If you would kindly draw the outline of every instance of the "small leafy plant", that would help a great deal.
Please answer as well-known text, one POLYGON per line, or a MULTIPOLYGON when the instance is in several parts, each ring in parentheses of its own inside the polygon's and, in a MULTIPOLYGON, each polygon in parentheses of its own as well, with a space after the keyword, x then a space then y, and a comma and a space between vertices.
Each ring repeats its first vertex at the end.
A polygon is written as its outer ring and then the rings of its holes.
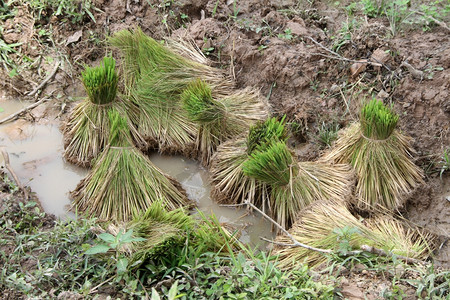
POLYGON ((121 249, 127 245, 134 242, 138 242, 145 241, 145 239, 140 237, 134 237, 132 228, 126 232, 119 230, 116 236, 109 233, 102 233, 97 236, 105 243, 99 243, 94 245, 85 252, 86 255, 104 254, 112 250, 115 255, 111 256, 116 266, 117 278, 119 281, 127 271, 129 262, 127 258, 122 254, 121 249))

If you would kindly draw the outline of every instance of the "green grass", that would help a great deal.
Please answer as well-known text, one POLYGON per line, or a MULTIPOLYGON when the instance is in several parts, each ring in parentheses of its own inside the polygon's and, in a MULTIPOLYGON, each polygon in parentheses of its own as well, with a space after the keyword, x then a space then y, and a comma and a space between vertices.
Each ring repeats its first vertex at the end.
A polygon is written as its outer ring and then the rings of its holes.
MULTIPOLYGON (((228 246, 208 252, 198 251, 203 242, 213 246, 215 237, 222 238, 217 226, 217 220, 200 218, 194 222, 210 222, 202 233, 191 231, 202 238, 187 239, 173 247, 162 247, 158 261, 150 259, 143 263, 116 264, 129 256, 118 250, 131 246, 136 237, 131 231, 118 235, 105 234, 99 225, 105 225, 94 219, 75 218, 64 221, 56 220, 39 210, 35 202, 23 202, 20 195, 3 190, 9 195, 0 200, 0 263, 2 267, 0 274, 0 288, 3 297, 43 299, 68 296, 95 300, 99 295, 122 299, 145 298, 154 289, 163 297, 167 297, 172 288, 172 294, 181 295, 181 299, 209 299, 219 297, 231 299, 329 299, 339 296, 338 279, 326 275, 327 270, 317 273, 297 260, 293 270, 284 270, 283 261, 279 262, 275 256, 248 249, 238 252, 228 252, 228 246), (91 249, 106 242, 119 242, 119 247, 109 247, 107 253, 84 254, 91 249)), ((332 256, 332 266, 343 265, 350 269, 350 262, 365 263, 370 275, 383 274, 411 287, 418 299, 441 299, 449 296, 449 272, 436 269, 431 265, 426 266, 402 265, 406 272, 400 277, 396 276, 398 260, 391 263, 386 259, 367 255, 340 257, 332 256)), ((185 223, 186 216, 179 217, 177 212, 166 214, 155 208, 152 213, 148 213, 147 218, 174 224, 181 227, 191 224, 192 219, 185 223)), ((338 245, 338 250, 347 248, 346 239, 353 240, 354 231, 349 228, 333 229, 334 235, 339 241, 334 240, 333 245, 338 245)), ((388 237, 389 245, 401 245, 393 234, 388 237)), ((331 228, 335 218, 326 218, 323 228, 331 228)), ((385 294, 396 291, 394 287, 388 287, 385 294)), ((347 223, 346 218, 339 217, 339 223, 347 223)), ((385 228, 379 221, 374 221, 378 227, 385 228)), ((317 243, 317 234, 311 238, 317 243)), ((141 231, 137 225, 135 233, 141 231)), ((183 240, 187 233, 182 231, 183 240)), ((151 233, 152 238, 158 237, 151 233)))

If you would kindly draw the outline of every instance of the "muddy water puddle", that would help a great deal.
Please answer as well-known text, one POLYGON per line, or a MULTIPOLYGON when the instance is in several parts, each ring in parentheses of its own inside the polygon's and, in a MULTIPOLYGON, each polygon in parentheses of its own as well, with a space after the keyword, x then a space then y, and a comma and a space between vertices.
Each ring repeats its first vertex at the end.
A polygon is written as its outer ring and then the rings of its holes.
POLYGON ((263 244, 260 237, 264 237, 270 239, 274 237, 271 228, 270 222, 266 220, 261 216, 250 214, 244 209, 237 210, 232 208, 222 207, 210 199, 210 194, 211 188, 209 182, 209 176, 207 171, 199 165, 199 163, 182 157, 154 154, 150 156, 151 161, 163 171, 177 180, 186 191, 188 197, 196 202, 198 209, 208 215, 215 214, 220 223, 228 224, 237 229, 240 229, 241 233, 240 240, 245 243, 249 243, 254 246, 263 244))
MULTIPOLYGON (((0 146, 9 153, 11 166, 24 186, 31 186, 32 191, 36 193, 45 211, 61 218, 66 218, 75 216, 67 210, 70 204, 69 193, 87 173, 88 171, 65 162, 62 157, 63 147, 63 137, 56 124, 34 124, 21 119, 0 126, 0 146)), ((178 156, 164 156, 154 153, 150 158, 157 166, 180 182, 187 193, 189 198, 197 203, 198 209, 202 211, 207 215, 214 213, 220 223, 226 223, 241 231, 240 240, 245 243, 249 243, 254 246, 262 244, 260 237, 273 238, 269 222, 260 217, 248 214, 245 209, 239 210, 221 207, 210 199, 210 186, 208 180, 208 173, 197 162, 178 156)), ((6 100, 0 96, 0 120, 30 104, 12 100, 6 100)), ((4 166, 3 158, 0 154, 0 165, 4 166)))

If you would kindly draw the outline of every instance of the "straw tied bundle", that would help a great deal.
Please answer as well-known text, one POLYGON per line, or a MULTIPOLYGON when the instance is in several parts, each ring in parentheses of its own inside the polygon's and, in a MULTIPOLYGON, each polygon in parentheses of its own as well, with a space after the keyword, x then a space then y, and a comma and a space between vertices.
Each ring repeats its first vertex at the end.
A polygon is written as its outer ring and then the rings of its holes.
MULTIPOLYGON (((65 149, 64 156, 68 161, 81 166, 86 167, 90 166, 92 160, 98 156, 103 149, 109 142, 109 136, 111 125, 108 115, 111 110, 116 110, 123 113, 134 109, 117 97, 118 76, 115 69, 115 60, 111 57, 104 57, 103 62, 100 66, 91 68, 88 65, 82 73, 82 81, 88 96, 74 108, 64 129, 63 133, 65 138, 64 145, 65 149)), ((132 123, 130 121, 128 125, 136 142, 143 143, 143 142, 132 123)))
POLYGON ((354 203, 359 209, 368 210, 387 209, 391 211, 404 205, 406 195, 412 191, 418 184, 422 183, 422 170, 413 163, 411 155, 414 151, 410 145, 410 139, 395 129, 398 121, 398 116, 381 102, 374 99, 362 107, 360 115, 360 122, 353 124, 341 133, 332 150, 325 156, 326 160, 338 163, 350 163, 356 171, 357 178, 356 195, 354 203))
POLYGON ((262 209, 268 209, 272 217, 284 228, 288 228, 295 219, 298 212, 306 206, 315 201, 325 199, 338 199, 342 201, 350 194, 353 177, 348 164, 331 164, 324 162, 298 162, 286 144, 288 134, 285 128, 284 119, 277 121, 275 117, 250 128, 246 143, 241 138, 224 143, 213 157, 211 170, 215 190, 214 195, 220 197, 219 201, 235 204, 243 203, 247 201, 262 209))
POLYGON ((350 195, 353 176, 349 165, 343 164, 338 164, 332 165, 322 161, 312 162, 298 162, 285 143, 281 142, 276 142, 265 147, 261 147, 254 151, 248 160, 242 164, 242 168, 245 175, 252 177, 267 184, 271 187, 270 202, 270 206, 272 210, 272 216, 278 224, 285 228, 289 228, 292 224, 301 210, 308 205, 319 200, 334 199, 343 203, 346 198, 350 195))
POLYGON ((279 260, 281 268, 296 268, 301 263, 306 263, 313 268, 327 262, 331 254, 344 255, 348 252, 368 248, 363 245, 379 249, 377 253, 382 253, 386 256, 393 255, 401 256, 405 260, 411 259, 411 261, 425 259, 432 253, 434 244, 432 235, 425 233, 389 216, 380 216, 362 221, 351 214, 349 210, 340 203, 332 201, 319 201, 304 210, 299 218, 288 232, 290 236, 286 234, 278 236, 276 240, 277 245, 274 250, 274 254, 279 256, 279 260), (304 247, 292 246, 293 241, 324 251, 311 250, 304 247))
POLYGON ((162 201, 164 208, 171 210, 181 207, 189 206, 189 202, 184 194, 176 186, 176 182, 170 179, 164 174, 143 154, 133 146, 131 136, 125 119, 121 117, 117 111, 110 111, 109 117, 111 124, 111 130, 109 139, 110 143, 95 161, 92 169, 71 194, 74 201, 72 206, 81 211, 85 211, 89 214, 105 220, 125 221, 131 219, 133 215, 146 210, 156 201, 162 201))
POLYGON ((232 140, 227 141, 219 146, 211 161, 210 173, 214 187, 212 197, 220 203, 231 204, 239 204, 247 201, 264 210, 270 207, 269 198, 270 190, 268 185, 244 174, 242 167, 252 153, 260 146, 276 141, 286 142, 288 136, 288 132, 285 125, 285 116, 280 121, 273 117, 263 122, 261 121, 250 127, 249 132, 244 136, 240 136, 232 140))
POLYGON ((206 166, 218 143, 247 129, 250 123, 254 120, 264 119, 267 115, 267 109, 266 104, 255 90, 249 89, 234 92, 234 85, 231 79, 225 75, 223 71, 206 65, 207 61, 201 53, 180 42, 170 42, 171 50, 145 34, 137 28, 131 31, 126 30, 116 33, 110 40, 110 44, 119 50, 122 56, 125 79, 126 93, 130 101, 134 103, 141 111, 129 113, 130 120, 136 124, 149 146, 155 148, 164 153, 180 153, 191 156, 192 150, 206 166))
POLYGON ((199 80, 191 82, 181 95, 184 108, 187 112, 190 119, 198 125, 198 131, 195 146, 200 160, 205 166, 209 166, 210 160, 218 145, 229 139, 238 135, 248 129, 250 125, 256 121, 264 119, 267 115, 267 111, 264 103, 260 101, 257 93, 247 93, 245 96, 238 93, 219 99, 213 97, 211 88, 206 82, 199 80))

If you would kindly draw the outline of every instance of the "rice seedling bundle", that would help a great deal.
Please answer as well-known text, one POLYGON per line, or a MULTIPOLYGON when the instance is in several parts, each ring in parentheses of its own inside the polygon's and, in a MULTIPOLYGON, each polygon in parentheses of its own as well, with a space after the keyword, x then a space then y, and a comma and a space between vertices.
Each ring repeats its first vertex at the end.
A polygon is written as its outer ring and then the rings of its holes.
MULTIPOLYGON (((353 216, 347 208, 340 203, 333 201, 319 201, 304 210, 289 232, 298 242, 321 249, 331 249, 337 253, 341 250, 341 242, 350 248, 345 250, 359 250, 362 245, 367 245, 381 249, 386 252, 417 259, 425 259, 431 252, 431 236, 409 226, 389 216, 382 216, 374 219, 360 220, 353 216)), ((299 264, 306 263, 311 267, 315 267, 327 262, 328 257, 322 253, 299 247, 276 246, 273 253, 279 256, 280 266, 284 268, 297 268, 299 264)), ((275 241, 292 245, 292 240, 284 235, 279 235, 275 241)))
MULTIPOLYGON (((82 74, 82 81, 88 96, 74 108, 64 129, 64 156, 68 161, 81 166, 86 167, 91 166, 91 161, 99 155, 102 150, 109 142, 109 134, 111 125, 108 115, 111 110, 116 110, 124 114, 129 111, 137 110, 130 104, 116 98, 118 82, 118 76, 115 69, 115 60, 111 57, 104 57, 103 62, 99 67, 86 67, 82 74)), ((141 145, 145 143, 142 139, 134 126, 130 122, 128 125, 137 144, 141 145)))
POLYGON ((230 250, 225 247, 227 244, 233 249, 237 244, 236 239, 225 230, 222 227, 214 216, 206 217, 200 212, 200 218, 188 215, 186 211, 182 208, 171 211, 167 211, 161 202, 157 201, 150 206, 146 211, 135 216, 130 222, 120 225, 110 225, 107 230, 115 235, 123 226, 126 231, 132 230, 135 237, 141 237, 144 241, 134 242, 121 250, 131 256, 134 261, 141 261, 142 263, 149 259, 156 261, 160 259, 181 260, 185 259, 181 253, 183 248, 190 249, 187 251, 193 251, 199 255, 207 251, 212 252, 225 251, 230 250))
POLYGON ((166 209, 171 210, 190 205, 185 195, 176 188, 176 183, 167 177, 143 154, 133 146, 131 136, 125 119, 121 118, 117 111, 111 111, 109 117, 111 122, 110 143, 96 160, 92 169, 71 194, 74 201, 73 207, 88 214, 105 220, 124 221, 130 220, 133 216, 147 210, 155 201, 161 201, 166 209))
POLYGON ((360 123, 355 123, 342 132, 330 153, 326 155, 324 159, 339 163, 350 163, 356 171, 357 179, 355 204, 358 208, 371 211, 381 209, 395 210, 404 205, 405 196, 413 190, 422 180, 422 171, 413 163, 411 153, 415 153, 410 145, 410 139, 395 129, 399 117, 381 102, 374 99, 362 107, 360 118, 360 123))
POLYGON ((219 100, 213 97, 211 87, 205 82, 201 80, 195 80, 185 89, 181 95, 183 106, 187 113, 189 118, 198 125, 198 130, 195 146, 201 161, 205 166, 208 166, 212 155, 215 151, 218 145, 226 140, 238 135, 247 129, 255 120, 259 120, 265 117, 265 108, 257 97, 240 97, 235 94, 219 100))
MULTIPOLYGON (((110 44, 122 52, 124 73, 126 77, 126 86, 128 98, 140 108, 140 113, 130 114, 130 119, 137 124, 139 131, 149 143, 163 152, 169 153, 174 152, 188 153, 194 146, 198 129, 196 123, 190 120, 182 107, 181 94, 192 81, 197 78, 206 81, 217 94, 229 94, 233 86, 232 81, 227 78, 222 71, 192 60, 174 52, 146 35, 138 28, 131 31, 126 30, 116 33, 110 40, 110 44)), ((192 50, 178 43, 174 48, 180 50, 184 49, 192 54, 192 50)), ((190 55, 191 58, 196 56, 190 55)))
POLYGON ((271 186, 270 206, 272 210, 272 216, 276 222, 285 228, 290 227, 299 212, 305 207, 315 201, 329 199, 340 200, 342 203, 350 193, 350 187, 352 180, 352 175, 349 165, 341 164, 332 165, 322 162, 298 162, 290 151, 285 143, 281 142, 277 142, 256 149, 247 161, 243 163, 242 168, 245 175, 255 178, 271 186))
POLYGON ((108 142, 108 138, 110 127, 108 113, 111 108, 118 105, 115 99, 117 92, 118 77, 115 68, 115 62, 113 58, 109 57, 104 57, 102 65, 92 68, 87 66, 82 75, 82 81, 88 95, 89 96, 75 107, 64 129, 65 141, 65 150, 64 155, 67 160, 76 164, 84 166, 89 166, 92 159, 96 157, 108 142))
POLYGON ((272 142, 278 141, 285 142, 288 137, 288 132, 285 126, 285 116, 280 121, 275 118, 270 118, 263 122, 261 121, 250 127, 249 131, 245 136, 241 136, 225 142, 218 147, 216 153, 212 156, 210 171, 212 180, 214 187, 212 194, 213 198, 220 203, 236 204, 241 203, 247 200, 251 203, 263 209, 270 209, 269 196, 269 188, 267 184, 256 179, 245 175, 242 170, 242 166, 257 147, 264 147, 272 142))

